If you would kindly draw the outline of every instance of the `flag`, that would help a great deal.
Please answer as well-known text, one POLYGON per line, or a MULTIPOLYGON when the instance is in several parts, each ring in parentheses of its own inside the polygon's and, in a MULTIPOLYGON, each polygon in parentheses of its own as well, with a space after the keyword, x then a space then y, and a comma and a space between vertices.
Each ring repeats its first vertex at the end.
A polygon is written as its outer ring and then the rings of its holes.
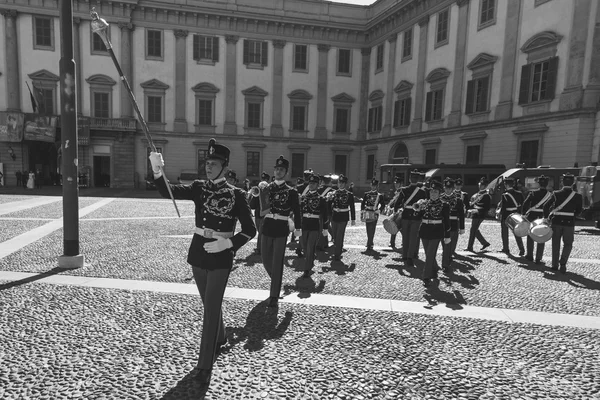
POLYGON ((33 87, 33 93, 27 82, 26 82, 30 95, 30 99, 32 104, 33 112, 43 115, 46 113, 42 90, 35 86, 34 82, 32 83, 33 87))
POLYGON ((31 105, 32 103, 32 108, 34 113, 37 113, 39 108, 38 103, 32 92, 30 87, 28 83, 26 82, 30 95, 31 105))

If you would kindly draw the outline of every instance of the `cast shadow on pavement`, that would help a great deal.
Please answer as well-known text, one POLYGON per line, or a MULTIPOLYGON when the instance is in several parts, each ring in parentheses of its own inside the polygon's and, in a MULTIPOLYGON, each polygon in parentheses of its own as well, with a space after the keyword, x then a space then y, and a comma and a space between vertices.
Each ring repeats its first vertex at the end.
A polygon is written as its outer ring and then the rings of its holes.
POLYGON ((600 290, 600 282, 587 278, 579 274, 569 271, 564 274, 560 273, 561 272, 551 270, 547 268, 544 272, 544 278, 550 280, 569 283, 568 284, 577 288, 583 289, 596 290, 600 290))
POLYGON ((285 284, 283 289, 284 291, 284 297, 294 292, 297 292, 299 298, 308 298, 314 293, 320 293, 324 290, 326 283, 322 278, 317 286, 315 282, 312 278, 306 278, 301 276, 296 279, 296 281, 294 285, 285 284))
POLYGON ((593 236, 596 236, 600 235, 600 229, 581 229, 577 232, 576 230, 575 235, 593 236))
POLYGON ((400 275, 410 278, 419 280, 422 279, 422 267, 419 263, 425 263, 417 259, 414 265, 411 265, 402 261, 403 260, 399 259, 393 259, 393 261, 397 261, 402 264, 386 264, 385 268, 397 270, 400 275))
POLYGON ((376 261, 378 261, 388 256, 389 255, 385 252, 382 253, 382 252, 375 250, 365 250, 360 253, 371 257, 376 261))
POLYGON ((450 269, 445 276, 440 279, 445 282, 448 286, 452 286, 453 283, 459 284, 466 289, 475 289, 475 286, 480 284, 479 280, 470 274, 456 274, 454 270, 459 270, 461 273, 460 269, 455 267, 458 263, 454 263, 450 269))
POLYGON ((200 382, 194 379, 196 372, 192 370, 177 383, 177 384, 161 397, 161 400, 201 400, 205 398, 207 392, 206 389, 202 388, 200 382))
POLYGON ((440 289, 438 282, 434 280, 432 284, 426 289, 426 293, 424 295, 425 299, 429 304, 423 307, 427 308, 431 308, 437 304, 444 303, 446 307, 454 310, 460 310, 464 308, 462 305, 466 305, 466 301, 462 295, 458 290, 447 291, 440 289))
POLYGON ((328 272, 333 271, 338 275, 345 275, 350 272, 354 271, 357 265, 354 263, 347 264, 342 261, 338 261, 334 260, 335 261, 331 261, 330 266, 322 266, 321 268, 324 273, 328 272))
POLYGON ((508 264, 508 261, 507 261, 503 258, 494 257, 484 250, 483 252, 474 253, 474 257, 473 255, 472 258, 478 258, 482 259, 483 258, 492 260, 501 264, 508 264))
POLYGON ((18 280, 5 283, 0 285, 0 291, 8 289, 46 278, 46 277, 58 274, 58 273, 67 271, 69 270, 57 267, 56 267, 51 270, 34 275, 30 277, 18 280))

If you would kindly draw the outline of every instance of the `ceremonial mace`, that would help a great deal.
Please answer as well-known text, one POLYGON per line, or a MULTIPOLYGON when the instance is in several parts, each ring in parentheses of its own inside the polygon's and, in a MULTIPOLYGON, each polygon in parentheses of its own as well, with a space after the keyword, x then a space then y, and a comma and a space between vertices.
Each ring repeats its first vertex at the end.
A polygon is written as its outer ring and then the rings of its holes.
MULTIPOLYGON (((157 148, 152 140, 149 129, 136 101, 134 94, 126 77, 125 77, 113 50, 112 45, 108 37, 107 32, 109 25, 104 19, 100 18, 95 10, 93 6, 90 13, 92 19, 91 23, 92 31, 99 35, 108 51, 120 76, 120 78, 126 88, 139 120, 144 132, 146 138, 150 146, 154 152, 157 152, 157 148)), ((181 217, 166 176, 162 167, 160 167, 160 170, 170 196, 173 202, 178 217, 181 217)))

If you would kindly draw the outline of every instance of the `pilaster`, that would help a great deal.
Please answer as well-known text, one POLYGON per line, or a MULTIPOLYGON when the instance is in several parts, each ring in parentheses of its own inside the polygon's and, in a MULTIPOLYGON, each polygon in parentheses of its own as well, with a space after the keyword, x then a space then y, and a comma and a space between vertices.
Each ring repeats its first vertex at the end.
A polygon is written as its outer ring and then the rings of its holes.
POLYGON ((390 49, 389 52, 388 66, 387 89, 385 108, 385 121, 382 130, 382 137, 389 137, 391 134, 392 124, 394 92, 393 90, 395 86, 395 71, 396 55, 398 34, 396 33, 391 35, 388 39, 390 49))
POLYGON ((462 110, 462 94, 463 94, 466 58, 467 40, 467 36, 469 21, 469 1, 461 0, 456 2, 459 7, 459 11, 457 35, 457 41, 455 53, 455 60, 452 90, 452 96, 451 111, 448 117, 448 127, 457 126, 461 126, 462 110))
POLYGON ((367 128, 368 102, 369 88, 371 49, 370 47, 366 48, 361 48, 361 54, 362 58, 361 67, 360 93, 359 104, 359 127, 357 133, 357 140, 361 141, 366 139, 367 128))
POLYGON ((226 35, 225 38, 226 43, 225 72, 225 119, 223 133, 226 134, 237 135, 236 112, 236 86, 237 64, 237 58, 236 45, 239 39, 239 36, 231 35, 226 35))
MULTIPOLYGON (((135 87, 133 82, 134 80, 132 64, 132 33, 135 28, 133 24, 129 23, 118 23, 121 33, 121 40, 120 45, 121 49, 120 56, 120 64, 123 72, 131 87, 135 87)), ((126 88, 124 85, 120 85, 120 100, 121 118, 133 118, 133 106, 126 88)))
POLYGON ((411 132, 419 132, 422 130, 423 116, 423 100, 425 84, 426 68, 427 68, 426 61, 427 57, 429 16, 427 15, 419 20, 418 24, 420 28, 419 41, 419 49, 417 69, 417 77, 414 108, 414 118, 411 124, 411 132))
POLYGON ((284 40, 273 40, 274 55, 273 58, 273 98, 272 121, 270 135, 274 137, 283 137, 282 115, 283 99, 283 49, 286 43, 284 40))
POLYGON ((12 112, 21 112, 20 82, 19 69, 19 52, 17 36, 17 28, 16 24, 17 10, 10 10, 2 9, 0 12, 5 18, 5 55, 7 56, 6 63, 6 83, 7 111, 12 112))
POLYGON ((188 124, 186 118, 186 61, 187 59, 186 42, 189 31, 179 29, 174 30, 175 42, 175 117, 173 130, 177 132, 188 132, 188 124))
POLYGON ((596 5, 596 12, 594 16, 594 29, 592 39, 591 55, 590 64, 589 79, 584 91, 583 100, 583 107, 586 108, 590 107, 595 108, 600 100, 600 68, 596 67, 600 64, 600 5, 596 5))
POLYGON ((318 44, 318 72, 317 95, 317 124, 315 130, 315 139, 327 139, 327 130, 326 126, 327 108, 328 63, 328 53, 330 49, 330 45, 322 44, 318 44))
POLYGON ((513 94, 515 91, 515 65, 519 49, 518 44, 520 30, 515 27, 520 27, 521 13, 521 0, 508 0, 503 53, 499 101, 495 111, 495 120, 509 119, 512 117, 513 105, 513 94))

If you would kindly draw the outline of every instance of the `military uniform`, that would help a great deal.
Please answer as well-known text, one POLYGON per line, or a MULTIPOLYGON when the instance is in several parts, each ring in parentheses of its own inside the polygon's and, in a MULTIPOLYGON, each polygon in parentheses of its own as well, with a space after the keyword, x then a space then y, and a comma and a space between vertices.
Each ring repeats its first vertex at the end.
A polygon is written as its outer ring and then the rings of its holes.
MULTIPOLYGON (((308 180, 312 174, 312 169, 308 169, 303 172, 303 178, 297 178, 297 184, 296 189, 301 199, 308 191, 309 184, 308 180)), ((303 253, 304 249, 302 240, 299 240, 299 244, 296 249, 296 253, 299 257, 303 257, 303 253)), ((292 242, 294 238, 292 234, 292 242)))
POLYGON ((461 178, 457 178, 455 181, 455 190, 454 192, 456 196, 462 200, 464 208, 464 213, 466 216, 467 210, 468 205, 469 207, 469 198, 468 193, 461 190, 462 188, 463 182, 461 178))
POLYGON ((377 191, 377 187, 379 183, 377 179, 372 179, 371 184, 372 190, 365 192, 361 204, 361 211, 364 216, 364 211, 373 211, 375 214, 375 220, 370 222, 365 221, 367 236, 367 242, 366 246, 367 250, 372 250, 374 245, 374 236, 380 212, 383 212, 385 208, 385 202, 383 194, 377 191))
POLYGON ((417 181, 421 176, 417 170, 410 173, 411 185, 402 188, 399 196, 394 207, 394 211, 398 211, 401 207, 403 209, 401 217, 402 247, 402 260, 411 262, 418 258, 419 244, 419 229, 421 222, 421 214, 412 209, 419 200, 427 198, 427 194, 422 188, 418 186, 417 181))
MULTIPOLYGON (((331 185, 331 175, 320 176, 321 184, 317 190, 320 196, 321 196, 327 201, 329 197, 335 189, 331 185)), ((329 235, 331 232, 332 224, 331 226, 330 214, 328 214, 329 234, 323 236, 319 237, 317 244, 317 250, 326 250, 329 246, 329 235)))
POLYGON ((553 192, 553 195, 544 208, 544 217, 551 220, 553 233, 552 238, 552 269, 556 270, 560 267, 560 272, 565 273, 567 264, 572 248, 574 240, 574 234, 575 216, 581 213, 583 208, 583 199, 581 194, 573 191, 574 177, 572 174, 563 174, 563 188, 553 192), (560 251, 561 239, 563 243, 562 255, 560 251))
MULTIPOLYGON (((401 190, 402 189, 400 185, 403 183, 400 177, 396 176, 394 180, 395 188, 396 188, 394 196, 387 205, 387 210, 388 208, 390 214, 393 213, 394 208, 400 194, 401 190)), ((397 248, 396 247, 396 234, 391 234, 390 239, 390 247, 393 249, 397 248)))
MULTIPOLYGON (((316 250, 316 245, 319 238, 328 228, 327 215, 328 217, 327 207, 327 203, 325 199, 319 195, 316 189, 312 191, 308 190, 301 198, 301 203, 302 221, 301 226, 302 234, 301 239, 302 247, 305 251, 305 269, 304 276, 308 277, 314 265, 316 250)), ((308 179, 308 183, 314 183, 318 184, 319 178, 315 175, 311 175, 308 179)))
MULTIPOLYGON (((265 218, 261 215, 261 211, 260 198, 258 197, 250 196, 249 202, 250 206, 254 211, 254 219, 258 234, 257 235, 257 246, 254 252, 259 255, 261 254, 262 232, 262 225, 265 218)), ((261 173, 261 182, 269 183, 270 179, 271 179, 270 175, 265 172, 261 173)))
MULTIPOLYGON (((510 187, 502 194, 500 202, 501 228, 502 248, 502 252, 510 254, 508 234, 509 227, 506 224, 506 220, 511 214, 516 213, 521 214, 522 212, 523 196, 521 192, 516 190, 511 186, 516 182, 511 177, 504 179, 505 185, 509 185, 510 187)), ((516 236, 513 231, 513 236, 514 236, 519 249, 519 255, 523 256, 525 253, 522 237, 516 236)))
MULTIPOLYGON (((285 249, 286 249, 286 241, 290 231, 288 223, 288 219, 292 213, 295 227, 301 227, 301 218, 299 198, 297 191, 293 188, 286 184, 284 180, 278 181, 276 180, 268 185, 269 195, 270 212, 265 215, 262 228, 262 235, 261 252, 264 266, 271 279, 270 295, 269 306, 276 306, 278 301, 281 289, 285 249)), ((280 156, 276 161, 275 168, 281 167, 288 170, 289 166, 289 161, 280 156)))
MULTIPOLYGON (((464 205, 462 199, 458 197, 454 191, 449 194, 444 193, 440 195, 442 201, 448 204, 450 215, 450 243, 443 245, 442 268, 446 271, 448 271, 453 260, 453 256, 456 249, 459 234, 464 233, 465 225, 465 220, 464 205)), ((454 185, 454 181, 451 179, 446 179, 444 183, 444 188, 453 189, 454 185)))
MULTIPOLYGON (((356 213, 355 210, 354 197, 351 192, 345 189, 338 189, 333 192, 329 205, 332 236, 334 244, 334 260, 340 260, 342 252, 345 235, 345 232, 349 219, 354 226, 356 213)), ((348 179, 343 175, 339 175, 339 182, 343 183, 347 183, 348 179)))
MULTIPOLYGON (((543 210, 545 205, 550 199, 552 197, 552 193, 547 190, 548 178, 542 175, 536 179, 540 187, 537 189, 530 191, 523 204, 523 211, 528 220, 532 222, 538 219, 543 218, 544 214, 543 210)), ((533 262, 534 260, 533 253, 535 241, 529 236, 527 236, 526 253, 526 260, 533 262)), ((545 243, 537 243, 537 247, 535 257, 535 263, 541 263, 545 247, 545 243)))
POLYGON ((486 188, 483 188, 489 183, 486 178, 481 178, 479 182, 480 188, 479 192, 478 192, 472 196, 469 202, 469 211, 471 214, 471 225, 468 242, 468 247, 464 250, 473 252, 473 246, 476 238, 482 246, 481 250, 483 250, 490 246, 490 243, 484 238, 479 229, 480 225, 486 217, 491 204, 491 197, 486 188))
MULTIPOLYGON (((201 296, 204 306, 203 326, 198 363, 201 372, 199 376, 202 383, 208 385, 218 345, 226 343, 225 328, 222 317, 222 302, 228 279, 233 263, 233 254, 255 236, 256 230, 244 191, 229 184, 222 177, 213 181, 203 181, 197 180, 187 185, 180 185, 169 184, 173 197, 180 200, 192 200, 195 205, 195 233, 188 251, 187 262, 191 265, 198 290, 201 296), (241 231, 236 234, 233 230, 237 219, 241 225, 241 231)), ((152 153, 150 159, 155 173, 154 182, 160 194, 166 198, 170 197, 165 181, 162 179, 158 165, 164 164, 160 153, 152 153)), ((224 169, 229 161, 229 149, 212 139, 209 143, 207 160, 215 159, 222 160, 224 169)))

